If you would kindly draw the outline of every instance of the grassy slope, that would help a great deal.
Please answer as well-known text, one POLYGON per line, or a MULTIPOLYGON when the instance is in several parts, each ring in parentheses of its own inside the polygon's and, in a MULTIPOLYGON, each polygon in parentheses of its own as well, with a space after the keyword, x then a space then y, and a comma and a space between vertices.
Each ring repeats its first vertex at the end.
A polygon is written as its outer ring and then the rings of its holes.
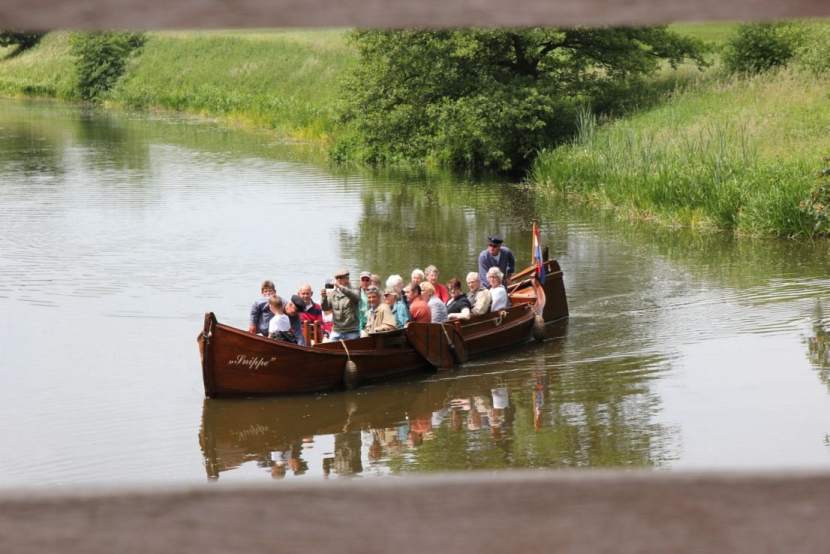
MULTIPOLYGON (((277 130, 282 135, 301 140, 327 140, 333 130, 339 75, 357 59, 345 41, 345 31, 287 31, 181 32, 151 33, 145 46, 129 65, 126 74, 109 95, 108 102, 134 107, 170 109, 223 117, 277 130)), ((67 33, 50 33, 37 47, 18 56, 0 60, 0 93, 8 95, 34 95, 72 98, 72 64, 67 33)))
POLYGON ((73 82, 72 59, 70 55, 69 34, 65 32, 54 32, 45 36, 37 47, 14 56, 14 47, 0 48, 0 94, 11 96, 25 95, 70 98, 73 94, 73 82))
POLYGON ((227 117, 275 129, 281 134, 299 139, 326 139, 333 130, 335 108, 338 98, 338 78, 357 58, 346 44, 341 31, 289 32, 173 33, 154 34, 112 93, 112 98, 129 106, 142 107, 152 106, 227 117))
MULTIPOLYGON (((630 216, 650 218, 673 224, 709 226, 731 229, 747 234, 788 236, 811 235, 814 222, 798 208, 816 182, 816 173, 823 168, 822 158, 830 154, 830 135, 826 131, 830 115, 830 80, 791 70, 744 79, 719 77, 716 68, 706 77, 671 96, 665 104, 594 129, 588 124, 580 141, 541 154, 533 170, 533 180, 597 205, 616 209, 630 216)), ((723 36, 711 40, 717 45, 723 36)))

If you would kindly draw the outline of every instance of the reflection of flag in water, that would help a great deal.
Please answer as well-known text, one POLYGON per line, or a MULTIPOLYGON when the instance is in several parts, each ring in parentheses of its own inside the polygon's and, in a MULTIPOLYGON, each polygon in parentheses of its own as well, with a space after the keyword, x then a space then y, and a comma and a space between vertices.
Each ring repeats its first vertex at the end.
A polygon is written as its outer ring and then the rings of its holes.
POLYGON ((533 262, 536 267, 536 274, 541 284, 545 282, 545 267, 542 258, 542 252, 540 230, 537 224, 533 221, 532 228, 532 233, 533 243, 532 248, 533 262))

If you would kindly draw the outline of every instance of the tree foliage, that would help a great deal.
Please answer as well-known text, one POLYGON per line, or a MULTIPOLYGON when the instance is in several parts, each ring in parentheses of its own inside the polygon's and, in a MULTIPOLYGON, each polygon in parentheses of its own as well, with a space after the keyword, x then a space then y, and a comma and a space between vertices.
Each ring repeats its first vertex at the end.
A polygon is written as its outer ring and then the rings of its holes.
POLYGON ((18 46, 19 50, 24 50, 30 48, 36 44, 45 34, 44 32, 30 32, 7 30, 0 30, 0 47, 14 46, 14 45, 18 46))
POLYGON ((108 32, 93 32, 91 33, 74 33, 71 38, 72 53, 76 59, 76 68, 78 92, 81 98, 94 101, 99 99, 114 86, 118 79, 123 73, 130 55, 144 44, 146 36, 142 33, 108 32))
POLYGON ((764 72, 776 67, 786 65, 794 56, 796 50, 798 32, 796 26, 786 23, 754 23, 741 25, 735 34, 728 42, 724 54, 724 62, 728 71, 735 73, 745 73, 752 74, 764 72))
POLYGON ((358 157, 369 163, 424 161, 460 168, 489 168, 502 171, 525 168, 538 150, 568 138, 574 131, 577 110, 587 105, 598 113, 608 113, 631 102, 643 77, 654 73, 663 61, 675 66, 687 58, 703 63, 700 43, 670 32, 664 27, 644 28, 487 30, 437 30, 356 31, 351 36, 361 58, 350 78, 346 81, 342 119, 352 129, 335 149, 335 155, 358 157))

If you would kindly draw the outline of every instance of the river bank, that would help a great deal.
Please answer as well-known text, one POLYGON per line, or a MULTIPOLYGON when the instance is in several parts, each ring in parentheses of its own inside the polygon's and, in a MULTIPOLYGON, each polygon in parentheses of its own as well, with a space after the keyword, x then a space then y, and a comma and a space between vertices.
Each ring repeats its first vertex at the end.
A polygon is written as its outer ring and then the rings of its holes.
MULTIPOLYGON (((356 60, 356 55, 347 44, 344 30, 325 31, 175 32, 149 33, 147 42, 130 61, 123 76, 104 99, 105 106, 139 109, 162 109, 220 118, 230 123, 273 130, 281 139, 319 143, 323 149, 330 142, 335 131, 339 76, 356 60)), ((7 96, 34 96, 77 101, 73 63, 68 32, 53 32, 46 35, 38 46, 14 56, 11 49, 0 50, 0 94, 7 96)))
MULTIPOLYGON (((691 67, 668 68, 656 77, 667 84, 658 103, 607 123, 584 117, 577 142, 541 152, 530 173, 527 182, 543 191, 631 218, 675 226, 728 230, 745 236, 813 237, 827 231, 819 226, 826 213, 804 205, 817 185, 816 174, 826 168, 822 158, 830 154, 830 136, 825 132, 830 110, 825 98, 830 79, 792 68, 748 78, 727 76, 719 66, 720 50, 736 28, 734 24, 674 25, 674 31, 703 40, 712 48, 713 66, 701 73, 691 67)), ((147 42, 130 61, 124 75, 103 100, 106 107, 145 110, 169 110, 216 118, 229 124, 268 130, 284 141, 306 143, 325 157, 345 129, 338 122, 341 78, 357 63, 357 54, 348 43, 346 30, 323 31, 177 32, 149 33, 147 42)), ((0 49, 0 95, 53 97, 63 100, 77 100, 68 32, 52 32, 34 48, 17 55, 0 49)))
POLYGON ((793 69, 750 77, 721 77, 692 86, 671 96, 663 105, 599 126, 589 116, 584 119, 576 142, 540 154, 532 171, 531 181, 550 191, 598 208, 611 209, 624 217, 651 220, 670 225, 723 229, 756 236, 811 237, 826 231, 820 224, 821 206, 809 205, 810 194, 820 185, 819 173, 829 165, 825 159, 830 153, 830 136, 827 132, 830 110, 827 95, 830 80, 793 69))

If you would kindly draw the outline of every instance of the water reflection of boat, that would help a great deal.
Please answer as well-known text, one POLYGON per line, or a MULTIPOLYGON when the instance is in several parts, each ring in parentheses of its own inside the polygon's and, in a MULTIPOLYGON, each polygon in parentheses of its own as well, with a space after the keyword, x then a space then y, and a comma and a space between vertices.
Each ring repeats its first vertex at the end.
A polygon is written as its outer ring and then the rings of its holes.
POLYGON ((208 478, 217 479, 222 472, 233 470, 245 463, 252 462, 273 471, 284 462, 296 473, 310 463, 318 463, 324 475, 331 471, 339 475, 360 473, 363 469, 361 451, 364 445, 368 447, 367 458, 371 461, 397 448, 401 450, 420 446, 443 421, 460 430, 462 423, 469 432, 489 430, 496 436, 507 418, 512 417, 509 395, 497 375, 473 375, 463 379, 436 380, 379 387, 369 392, 352 391, 315 397, 299 396, 268 399, 205 399, 203 407, 200 441, 208 478), (332 450, 317 453, 317 461, 310 462, 303 453, 303 445, 316 447, 328 439, 332 450))
POLYGON ((304 347, 257 336, 218 322, 213 313, 206 313, 203 330, 198 337, 206 397, 263 395, 322 391, 341 387, 346 383, 369 382, 438 367, 446 367, 462 363, 468 359, 496 349, 517 345, 530 340, 537 309, 543 308, 542 317, 546 325, 569 316, 561 268, 554 259, 545 263, 547 276, 544 286, 544 300, 537 299, 529 277, 535 268, 531 267, 516 274, 510 286, 510 295, 514 306, 505 311, 474 317, 467 321, 443 324, 412 324, 403 329, 346 342, 323 343, 312 347, 304 347))

